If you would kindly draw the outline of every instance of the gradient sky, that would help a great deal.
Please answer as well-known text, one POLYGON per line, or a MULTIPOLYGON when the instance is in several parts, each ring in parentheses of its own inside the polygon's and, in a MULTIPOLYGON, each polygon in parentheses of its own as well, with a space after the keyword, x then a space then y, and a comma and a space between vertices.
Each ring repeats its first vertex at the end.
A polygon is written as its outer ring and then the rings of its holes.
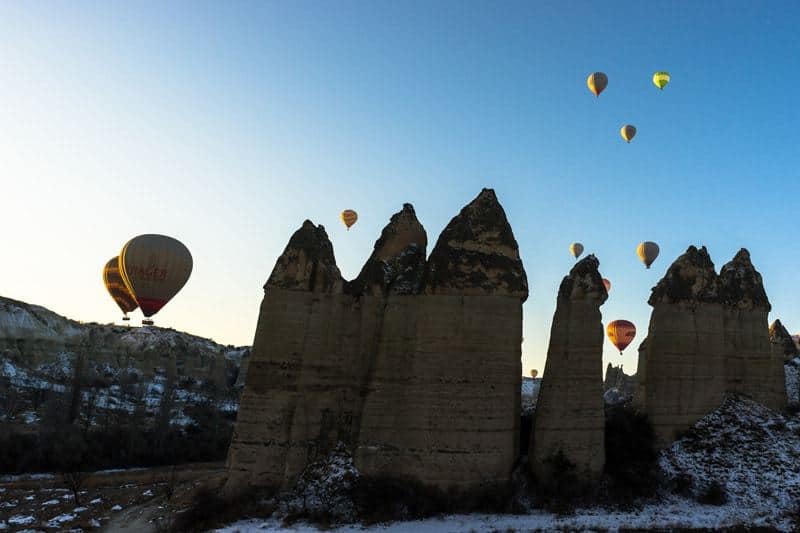
POLYGON ((192 251, 196 267, 185 289, 155 318, 157 323, 235 344, 251 344, 263 284, 292 232, 307 218, 327 226, 343 275, 354 278, 387 220, 407 201, 414 204, 432 245, 447 222, 484 187, 494 187, 515 231, 532 291, 524 310, 523 369, 543 369, 557 286, 573 263, 566 247, 577 239, 600 258, 602 273, 615 284, 603 311, 604 321, 627 317, 639 326, 638 338, 622 357, 606 341, 604 359, 636 368, 636 347, 647 331, 649 291, 672 261, 691 244, 706 245, 718 269, 745 246, 764 277, 773 312, 793 331, 800 331, 797 295, 800 247, 796 246, 798 192, 798 75, 800 4, 793 2, 411 2, 291 2, 1 2, 0 11, 0 295, 40 304, 77 320, 110 322, 121 316, 100 282, 100 268, 131 236, 160 232, 181 239, 192 251), (649 272, 637 260, 634 249, 641 240, 658 241, 662 254, 649 272), (586 90, 586 76, 597 69, 609 74, 609 87, 598 100, 586 90), (348 234, 337 220, 342 208, 356 208, 361 218, 348 234), (649 81, 654 70, 670 71, 673 82, 661 93, 649 81), (636 124, 638 135, 629 146, 618 135, 623 123, 636 124))

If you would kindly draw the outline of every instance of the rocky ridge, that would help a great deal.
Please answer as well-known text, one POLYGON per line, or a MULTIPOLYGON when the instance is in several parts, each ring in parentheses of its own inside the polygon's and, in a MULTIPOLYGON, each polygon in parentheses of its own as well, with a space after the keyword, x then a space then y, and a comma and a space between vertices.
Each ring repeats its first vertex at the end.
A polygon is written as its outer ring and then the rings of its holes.
POLYGON ((356 280, 341 283, 331 245, 320 228, 306 222, 294 235, 267 282, 237 425, 228 458, 229 486, 262 485, 291 486, 307 465, 326 457, 341 441, 353 452, 354 463, 363 476, 406 477, 439 487, 466 487, 506 481, 517 456, 520 394, 521 303, 527 296, 527 281, 513 233, 492 189, 485 189, 446 226, 428 260, 424 261, 427 237, 410 203, 391 218, 356 280), (482 432, 473 431, 479 418, 482 432))

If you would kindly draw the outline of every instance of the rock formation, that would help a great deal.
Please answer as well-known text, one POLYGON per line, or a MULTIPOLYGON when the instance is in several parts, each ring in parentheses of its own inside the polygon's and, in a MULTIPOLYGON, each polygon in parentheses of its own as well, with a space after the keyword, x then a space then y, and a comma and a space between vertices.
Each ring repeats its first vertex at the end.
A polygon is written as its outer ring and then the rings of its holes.
POLYGON ((793 338, 778 318, 769 326, 769 334, 774 352, 782 357, 785 363, 800 355, 800 351, 797 347, 793 338))
POLYGON ((624 371, 622 365, 615 367, 610 361, 606 368, 603 385, 606 404, 614 404, 623 403, 632 399, 637 387, 637 374, 627 375, 624 371))
POLYGON ((534 419, 533 437, 529 454, 532 468, 538 479, 545 483, 552 478, 554 465, 551 459, 561 451, 565 458, 576 466, 576 472, 581 479, 596 480, 601 475, 604 465, 604 418, 602 351, 604 336, 600 307, 608 297, 598 269, 599 262, 592 254, 577 263, 561 283, 552 325, 545 369, 534 419))
POLYGON ((520 363, 521 305, 527 295, 527 282, 513 234, 493 191, 485 189, 445 229, 426 263, 427 237, 410 204, 392 217, 359 275, 351 283, 342 280, 324 229, 307 222, 294 234, 267 282, 236 428, 228 459, 229 485, 289 486, 307 465, 322 458, 341 441, 353 452, 355 463, 362 475, 414 479, 436 487, 465 489, 508 480, 517 454, 521 369, 520 363))
POLYGON ((665 276, 654 288, 648 303, 653 307, 647 338, 640 347, 638 373, 639 384, 635 400, 650 416, 660 445, 665 445, 700 418, 718 407, 727 393, 744 393, 772 408, 781 407, 778 397, 783 397, 783 380, 771 354, 767 325, 767 314, 770 308, 760 275, 753 266, 748 252, 743 249, 717 275, 706 249, 691 246, 669 268, 665 276))
POLYGON ((725 308, 726 376, 726 392, 744 394, 772 409, 782 409, 786 404, 783 368, 783 357, 773 353, 769 339, 768 316, 771 306, 767 298, 761 275, 756 270, 751 261, 749 252, 742 248, 730 262, 723 266, 720 272, 720 299, 725 308))

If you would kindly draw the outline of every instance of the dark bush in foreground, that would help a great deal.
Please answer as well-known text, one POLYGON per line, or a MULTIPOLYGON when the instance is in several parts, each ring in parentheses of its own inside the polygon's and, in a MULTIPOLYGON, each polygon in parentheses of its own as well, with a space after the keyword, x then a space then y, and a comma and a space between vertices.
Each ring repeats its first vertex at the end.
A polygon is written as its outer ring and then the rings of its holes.
POLYGON ((395 520, 424 518, 440 514, 474 512, 499 513, 510 511, 511 487, 504 484, 496 484, 480 487, 471 491, 453 490, 443 490, 409 479, 387 478, 365 478, 361 477, 355 487, 353 495, 359 519, 365 523, 372 523, 395 520))
POLYGON ((271 495, 271 491, 244 491, 234 494, 222 494, 219 486, 209 485, 200 488, 194 493, 190 506, 176 514, 171 525, 171 532, 194 532, 207 531, 240 520, 248 518, 266 518, 272 515, 275 509, 274 505, 263 499, 271 495))
POLYGON ((707 485, 697 497, 697 502, 708 505, 724 505, 728 501, 726 489, 720 482, 713 480, 707 485))
POLYGON ((646 415, 626 404, 606 407, 605 444, 606 461, 605 472, 610 497, 615 500, 629 501, 636 498, 654 495, 659 483, 658 454, 655 445, 655 433, 646 415))

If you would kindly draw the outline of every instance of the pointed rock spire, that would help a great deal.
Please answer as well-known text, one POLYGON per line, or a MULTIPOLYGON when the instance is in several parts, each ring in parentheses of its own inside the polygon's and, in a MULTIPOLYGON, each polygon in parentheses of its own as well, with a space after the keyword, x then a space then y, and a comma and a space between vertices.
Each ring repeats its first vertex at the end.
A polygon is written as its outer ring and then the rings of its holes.
POLYGON ((771 307, 764 288, 762 277, 752 264, 749 252, 742 247, 731 261, 723 266, 720 272, 720 299, 722 303, 742 309, 756 309, 769 311, 771 307))
POLYGON ((568 275, 563 278, 559 289, 558 298, 564 298, 572 300, 593 300, 597 301, 601 304, 606 301, 608 294, 603 283, 601 274, 599 272, 599 260, 592 254, 591 254, 576 263, 570 271, 568 275))
POLYGON ((785 361, 787 361, 795 357, 800 354, 800 351, 788 331, 778 318, 770 325, 769 329, 770 341, 774 344, 779 345, 785 361))
POLYGON ((648 303, 653 306, 657 303, 698 302, 719 302, 719 280, 710 257, 705 247, 697 248, 691 245, 685 253, 678 257, 672 264, 665 275, 653 289, 648 303))
POLYGON ((306 220, 300 229, 295 232, 277 262, 266 284, 263 289, 277 288, 318 292, 341 292, 343 281, 334 256, 333 247, 322 224, 315 227, 311 221, 306 220))
POLYGON ((427 237, 425 230, 417 218, 413 206, 406 202, 401 210, 393 215, 376 242, 372 253, 356 279, 346 285, 345 292, 352 294, 414 294, 419 292, 424 278, 427 237))
POLYGON ((429 258, 425 289, 425 293, 482 294, 505 294, 519 297, 524 301, 528 295, 527 279, 519 254, 518 246, 504 211, 493 190, 484 188, 475 199, 462 209, 460 213, 452 219, 440 236, 429 258))

